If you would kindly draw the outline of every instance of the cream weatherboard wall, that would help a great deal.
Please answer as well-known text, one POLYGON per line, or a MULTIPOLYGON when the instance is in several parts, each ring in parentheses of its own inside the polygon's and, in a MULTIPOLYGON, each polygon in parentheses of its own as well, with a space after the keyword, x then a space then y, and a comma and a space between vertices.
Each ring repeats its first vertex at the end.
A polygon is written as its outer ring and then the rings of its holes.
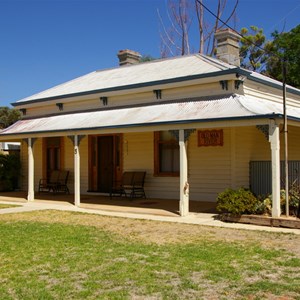
MULTIPOLYGON (((236 188, 249 186, 249 161, 254 160, 271 160, 270 144, 262 132, 253 126, 239 127, 223 128, 224 140, 224 146, 198 147, 198 132, 196 131, 191 134, 187 143, 188 163, 188 174, 190 186, 190 199, 198 201, 215 201, 218 193, 229 187, 236 188)), ((123 171, 140 170, 146 171, 145 189, 148 198, 154 198, 179 199, 179 177, 166 177, 154 176, 154 132, 142 132, 138 133, 123 133, 123 171)), ((80 143, 81 193, 86 194, 88 190, 88 136, 84 136, 80 143)), ((74 152, 73 143, 68 137, 64 137, 64 169, 70 170, 69 185, 72 194, 74 190, 74 152)), ((300 160, 300 150, 299 146, 300 134, 300 128, 289 126, 289 160, 300 160)), ((42 138, 37 138, 34 145, 35 179, 35 188, 37 192, 39 179, 43 176, 42 171, 43 155, 42 138)), ((20 189, 27 190, 28 178, 28 158, 27 143, 23 141, 21 147, 22 172, 20 189)), ((281 161, 284 156, 283 133, 281 133, 281 161)))
MULTIPOLYGON (((289 155, 289 160, 300 160, 300 142, 299 144, 300 138, 300 128, 298 127, 296 127, 288 126, 288 135, 289 155)), ((281 143, 281 157, 283 157, 284 153, 284 147, 283 143, 281 143)), ((280 137, 281 141, 282 142, 284 138, 282 132, 280 137)))
POLYGON ((230 128, 225 128, 223 131, 224 146, 214 146, 198 147, 198 135, 197 131, 190 136, 188 143, 188 174, 190 186, 190 200, 211 201, 215 201, 217 193, 223 191, 226 187, 230 186, 230 128))
POLYGON ((123 169, 127 171, 134 170, 141 170, 146 171, 145 189, 147 197, 159 198, 174 199, 178 199, 179 195, 179 177, 162 177, 154 176, 154 132, 144 132, 142 133, 128 133, 124 134, 123 139, 124 146, 123 147, 123 154, 124 160, 123 169))

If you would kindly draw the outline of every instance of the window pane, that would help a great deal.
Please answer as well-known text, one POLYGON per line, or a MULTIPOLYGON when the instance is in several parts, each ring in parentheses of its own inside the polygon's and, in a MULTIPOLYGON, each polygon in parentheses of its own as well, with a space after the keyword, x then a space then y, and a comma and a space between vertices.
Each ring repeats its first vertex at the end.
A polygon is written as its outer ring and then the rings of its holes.
POLYGON ((174 147, 173 154, 174 155, 173 162, 173 172, 175 172, 179 173, 180 169, 179 165, 180 163, 179 151, 179 147, 178 145, 175 149, 174 147))
POLYGON ((159 150, 160 168, 159 172, 164 172, 168 173, 179 172, 179 150, 177 145, 175 144, 160 144, 159 150))
POLYGON ((154 156, 155 161, 154 166, 155 164, 155 172, 157 175, 168 176, 178 176, 179 170, 179 145, 177 140, 171 132, 167 131, 160 131, 155 133, 155 158, 154 156))

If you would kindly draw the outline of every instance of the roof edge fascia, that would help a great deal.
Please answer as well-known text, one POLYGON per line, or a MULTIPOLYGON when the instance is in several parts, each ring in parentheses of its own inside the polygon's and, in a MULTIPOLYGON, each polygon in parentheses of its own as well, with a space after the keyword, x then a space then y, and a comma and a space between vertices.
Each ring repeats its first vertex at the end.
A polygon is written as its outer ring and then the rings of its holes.
MULTIPOLYGON (((264 80, 264 79, 251 76, 251 72, 250 75, 247 76, 248 80, 253 81, 255 82, 264 84, 270 87, 275 88, 279 90, 282 90, 283 86, 283 83, 279 81, 278 82, 278 83, 267 81, 269 80, 264 80)), ((300 96, 300 90, 297 90, 297 88, 293 88, 293 87, 286 86, 286 91, 290 93, 295 95, 300 96)), ((243 75, 243 73, 240 74, 243 75)))

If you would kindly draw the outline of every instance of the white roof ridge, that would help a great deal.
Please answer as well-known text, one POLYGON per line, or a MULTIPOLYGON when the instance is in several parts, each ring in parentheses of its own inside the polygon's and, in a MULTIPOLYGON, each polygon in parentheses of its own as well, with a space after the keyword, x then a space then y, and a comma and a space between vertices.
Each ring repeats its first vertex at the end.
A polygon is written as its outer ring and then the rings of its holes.
POLYGON ((224 67, 228 69, 231 69, 240 68, 234 65, 231 65, 227 63, 222 61, 222 60, 217 59, 207 55, 199 53, 197 53, 196 56, 201 57, 201 59, 209 63, 215 64, 213 65, 219 67, 224 67))
MULTIPOLYGON (((193 53, 191 54, 184 55, 180 55, 169 57, 157 58, 153 58, 153 60, 146 61, 142 61, 138 63, 130 64, 119 66, 120 65, 113 67, 102 69, 98 69, 94 71, 97 72, 103 72, 111 70, 117 70, 119 69, 139 67, 143 65, 160 63, 161 62, 174 60, 179 59, 184 59, 190 57, 198 57, 200 56, 203 57, 207 56, 199 53, 193 53)), ((216 62, 211 61, 208 59, 207 58, 206 62, 210 62, 216 64, 216 62)), ((229 64, 224 63, 224 66, 229 64)), ((221 65, 221 60, 220 63, 221 65)))

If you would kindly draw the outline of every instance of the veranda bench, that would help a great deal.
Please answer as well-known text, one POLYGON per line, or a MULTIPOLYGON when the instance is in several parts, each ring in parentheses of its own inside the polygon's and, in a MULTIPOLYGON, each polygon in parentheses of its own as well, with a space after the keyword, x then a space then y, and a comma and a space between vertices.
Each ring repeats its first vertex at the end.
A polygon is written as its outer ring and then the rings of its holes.
POLYGON ((50 177, 51 178, 47 179, 43 178, 39 180, 39 188, 38 193, 45 192, 50 192, 57 193, 62 192, 68 194, 70 193, 67 184, 69 175, 69 171, 63 170, 55 170, 51 172, 50 177))
POLYGON ((146 195, 144 189, 144 184, 146 173, 147 172, 141 171, 133 171, 129 172, 125 172, 123 173, 121 182, 117 182, 112 188, 110 193, 110 197, 115 196, 123 196, 133 198, 146 198, 146 195))

